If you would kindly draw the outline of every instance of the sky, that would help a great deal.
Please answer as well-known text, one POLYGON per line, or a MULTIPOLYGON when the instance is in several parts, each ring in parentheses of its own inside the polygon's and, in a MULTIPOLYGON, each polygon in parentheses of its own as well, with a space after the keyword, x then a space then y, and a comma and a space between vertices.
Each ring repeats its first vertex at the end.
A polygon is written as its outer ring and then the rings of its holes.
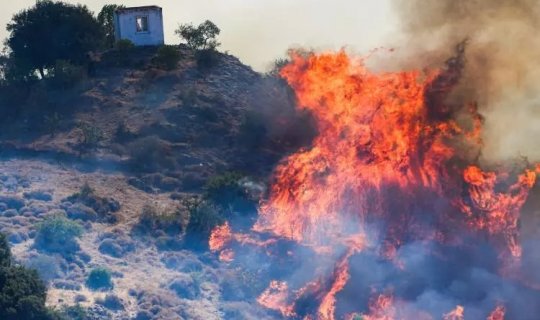
MULTIPOLYGON (((221 29, 220 41, 222 45, 221 49, 239 57, 241 61, 260 71, 265 71, 276 58, 283 57, 288 48, 301 46, 320 50, 346 48, 366 54, 372 48, 390 45, 389 39, 397 30, 397 21, 390 5, 390 0, 119 0, 115 1, 97 0, 65 0, 64 2, 85 4, 97 14, 103 5, 113 3, 127 6, 156 5, 163 7, 165 35, 167 44, 177 44, 181 41, 173 34, 179 23, 192 23, 197 24, 207 19, 213 20, 221 29)), ((4 26, 0 30, 0 38, 4 40, 7 36, 5 26, 16 12, 33 5, 36 0, 24 0, 12 1, 2 0, 0 7, 0 24, 4 26)))

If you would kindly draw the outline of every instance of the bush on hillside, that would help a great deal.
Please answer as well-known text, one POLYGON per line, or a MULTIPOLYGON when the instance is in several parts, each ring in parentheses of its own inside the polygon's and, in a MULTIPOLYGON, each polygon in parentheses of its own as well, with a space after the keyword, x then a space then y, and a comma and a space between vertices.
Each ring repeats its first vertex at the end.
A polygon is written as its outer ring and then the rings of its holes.
POLYGON ((127 39, 119 39, 115 44, 115 48, 117 51, 125 53, 131 51, 135 46, 133 42, 131 40, 127 39))
POLYGON ((44 281, 50 281, 55 279, 62 275, 59 259, 48 255, 40 254, 32 257, 25 262, 25 267, 36 270, 40 276, 44 281))
POLYGON ((19 70, 25 70, 26 74, 31 74, 38 70, 42 78, 46 78, 46 71, 54 68, 57 60, 65 60, 75 64, 82 64, 87 60, 87 52, 97 50, 102 45, 104 37, 103 30, 97 20, 86 6, 69 4, 64 2, 48 0, 44 1, 37 1, 35 5, 14 15, 6 29, 10 33, 5 43, 10 48, 10 54, 19 70))
POLYGON ((198 69, 203 71, 212 68, 212 67, 216 66, 219 61, 219 56, 217 52, 217 51, 210 49, 204 49, 206 50, 201 50, 196 53, 196 57, 197 65, 198 69))
POLYGON ((8 241, 6 237, 3 233, 0 233, 0 268, 9 267, 11 264, 11 252, 9 246, 8 241))
MULTIPOLYGON (((188 236, 193 238, 208 239, 211 232, 216 226, 221 225, 225 222, 224 213, 215 205, 209 201, 202 200, 193 198, 194 199, 185 200, 183 204, 188 209, 189 217, 186 233, 188 236)), ((194 240, 193 243, 197 243, 194 240)), ((204 242, 205 246, 206 242, 204 242)))
POLYGON ((90 272, 86 281, 86 286, 93 290, 112 289, 113 285, 111 273, 108 269, 99 267, 94 269, 90 272))
POLYGON ((120 203, 114 199, 110 197, 102 197, 98 195, 95 191, 88 183, 84 183, 81 187, 79 191, 64 199, 74 204, 81 204, 93 210, 97 213, 97 217, 100 221, 109 223, 113 223, 117 221, 116 216, 112 214, 116 212, 121 208, 120 203))
POLYGON ((70 306, 65 306, 60 309, 59 314, 61 319, 64 320, 90 320, 87 310, 83 307, 81 305, 77 304, 78 305, 70 306))
POLYGON ((97 14, 97 20, 102 27, 104 34, 104 47, 109 48, 113 47, 115 43, 115 37, 114 16, 114 12, 119 9, 126 7, 122 5, 111 4, 107 4, 102 7, 101 11, 97 14))
POLYGON ((42 222, 38 224, 35 242, 38 247, 53 252, 67 252, 76 251, 80 248, 75 240, 82 235, 83 231, 82 226, 62 215, 54 215, 56 216, 49 217, 42 222))
POLYGON ((221 210, 228 210, 237 213, 244 213, 255 212, 256 208, 256 202, 251 199, 246 189, 240 183, 244 176, 235 172, 228 172, 221 175, 218 175, 210 178, 204 187, 205 192, 204 195, 205 198, 221 208, 221 210))
POLYGON ((81 132, 80 145, 85 150, 89 149, 93 149, 97 147, 101 141, 105 140, 105 136, 102 130, 98 127, 87 122, 80 121, 77 126, 80 132, 81 132))
POLYGON ((132 141, 127 147, 130 158, 129 164, 134 171, 152 172, 167 169, 173 169, 175 165, 175 161, 171 154, 171 149, 168 143, 157 136, 148 136, 132 141))
POLYGON ((167 70, 171 70, 176 68, 181 56, 177 46, 166 45, 159 48, 157 52, 156 60, 157 64, 167 70))
POLYGON ((0 319, 7 320, 17 320, 21 319, 30 320, 50 320, 57 319, 55 315, 45 307, 46 293, 46 286, 40 279, 36 271, 19 266, 13 266, 11 263, 11 253, 8 244, 4 235, 0 233, 0 319))
POLYGON ((85 79, 86 75, 86 69, 82 66, 73 64, 68 61, 64 60, 57 60, 52 70, 49 81, 53 88, 62 89, 68 89, 85 79))
POLYGON ((161 230, 171 234, 180 234, 184 228, 186 218, 184 213, 178 208, 159 208, 155 205, 151 205, 147 204, 143 208, 140 216, 138 228, 148 231, 152 231, 161 230))
POLYGON ((175 32, 181 39, 185 40, 187 44, 191 49, 196 50, 214 50, 221 45, 217 40, 217 36, 219 35, 221 30, 214 23, 209 20, 205 21, 196 27, 191 24, 181 24, 175 32))

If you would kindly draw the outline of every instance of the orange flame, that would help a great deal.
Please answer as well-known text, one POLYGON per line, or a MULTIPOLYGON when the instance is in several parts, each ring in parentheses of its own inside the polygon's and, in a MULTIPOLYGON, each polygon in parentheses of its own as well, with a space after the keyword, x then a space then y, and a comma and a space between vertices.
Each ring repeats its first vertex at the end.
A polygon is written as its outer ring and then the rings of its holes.
POLYGON ((464 309, 462 306, 458 305, 455 309, 448 313, 444 315, 443 319, 446 320, 463 320, 464 318, 464 309))
MULTIPOLYGON (((299 290, 291 291, 286 282, 274 280, 258 300, 261 305, 280 312, 286 317, 296 317, 294 300, 314 292, 319 306, 304 319, 334 320, 336 312, 336 295, 344 289, 349 280, 349 259, 369 245, 364 228, 377 221, 384 221, 382 255, 403 267, 395 258, 398 247, 409 240, 433 240, 459 244, 461 231, 484 232, 502 251, 519 258, 521 251, 518 238, 518 222, 520 210, 536 180, 536 171, 527 170, 517 177, 517 182, 511 184, 511 175, 507 172, 484 171, 474 164, 468 150, 480 148, 482 119, 475 103, 458 107, 444 104, 447 95, 460 78, 463 51, 459 49, 455 58, 449 59, 444 69, 426 74, 416 71, 385 73, 373 73, 366 68, 362 59, 352 58, 344 52, 293 56, 292 62, 280 72, 295 91, 300 107, 312 113, 319 133, 310 148, 301 150, 285 159, 276 169, 268 200, 261 207, 253 231, 291 240, 314 249, 319 256, 332 257, 337 261, 329 282, 322 280, 311 281, 299 290), (454 115, 458 113, 468 121, 456 121, 454 115), (336 248, 345 248, 345 254, 338 256, 336 248)), ((233 241, 243 244, 264 245, 268 243, 259 241, 252 235, 232 234, 229 225, 215 229, 209 242, 212 251, 221 251, 233 241)), ((370 306, 370 314, 363 317, 369 320, 402 319, 391 296, 381 295, 370 306)), ((443 317, 450 320, 463 319, 464 308, 460 306, 443 317)), ((417 319, 430 319, 423 312, 417 319)), ((496 317, 501 310, 493 312, 496 317)))
POLYGON ((501 305, 498 305, 488 317, 487 320, 504 320, 505 316, 505 307, 501 305))

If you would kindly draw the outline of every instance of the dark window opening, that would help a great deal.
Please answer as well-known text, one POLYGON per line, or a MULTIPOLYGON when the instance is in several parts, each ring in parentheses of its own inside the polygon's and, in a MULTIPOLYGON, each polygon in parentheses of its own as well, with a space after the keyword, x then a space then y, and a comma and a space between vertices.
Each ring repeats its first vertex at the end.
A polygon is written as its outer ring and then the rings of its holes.
POLYGON ((136 18, 136 31, 139 32, 148 32, 148 17, 146 16, 140 16, 136 18))

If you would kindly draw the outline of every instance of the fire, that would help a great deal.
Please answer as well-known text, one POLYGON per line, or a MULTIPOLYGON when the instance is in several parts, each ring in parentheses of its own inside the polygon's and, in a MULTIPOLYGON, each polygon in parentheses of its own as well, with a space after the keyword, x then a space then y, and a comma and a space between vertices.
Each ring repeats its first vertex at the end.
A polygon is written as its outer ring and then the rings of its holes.
POLYGON ((536 175, 534 171, 528 170, 519 176, 517 182, 509 187, 504 193, 495 191, 500 178, 493 172, 484 172, 479 168, 475 166, 470 166, 464 170, 464 181, 468 183, 471 203, 469 204, 462 203, 461 207, 463 212, 470 217, 470 224, 473 228, 484 229, 493 235, 501 235, 508 247, 511 254, 515 257, 521 256, 521 249, 517 240, 518 232, 518 222, 520 209, 526 200, 529 191, 535 183, 536 175), (473 215, 475 209, 481 214, 473 215))
POLYGON ((505 310, 504 306, 500 305, 499 304, 488 317, 487 320, 504 320, 505 316, 505 310))
MULTIPOLYGON (((481 118, 474 103, 458 106, 444 104, 446 97, 459 80, 463 63, 463 47, 458 47, 457 53, 441 70, 424 73, 416 70, 399 72, 373 73, 365 65, 363 59, 351 57, 344 52, 292 56, 292 62, 280 72, 295 91, 300 108, 311 111, 319 133, 309 148, 301 150, 285 159, 276 169, 268 199, 262 204, 252 234, 234 235, 228 224, 217 228, 210 239, 210 249, 220 252, 232 242, 256 245, 265 245, 256 239, 256 234, 268 234, 278 239, 286 239, 312 249, 320 258, 336 261, 330 274, 318 274, 316 279, 299 287, 292 287, 284 281, 273 280, 257 301, 262 305, 279 312, 285 317, 301 317, 305 319, 336 320, 336 303, 339 295, 350 282, 349 260, 364 250, 377 250, 381 258, 389 259, 402 268, 401 263, 395 259, 397 250, 405 243, 413 241, 434 241, 450 244, 461 244, 463 233, 482 234, 500 249, 502 258, 509 255, 519 259, 521 252, 518 237, 518 223, 520 210, 536 180, 536 171, 526 170, 516 178, 506 170, 483 170, 476 162, 477 152, 481 147, 481 118), (297 301, 311 298, 318 306, 299 314, 297 301), (383 221, 383 226, 375 239, 368 237, 367 229, 383 221)), ((362 317, 371 320, 405 319, 392 296, 381 295, 369 304, 370 314, 362 317)), ((460 306, 445 315, 444 319, 463 319, 464 308, 460 306)), ((497 308, 488 319, 502 319, 504 308, 497 308)), ((416 319, 431 319, 427 313, 418 311, 416 319)))
POLYGON ((444 315, 443 319, 446 320, 463 320, 464 318, 464 309, 462 306, 458 305, 455 309, 448 313, 444 315))
POLYGON ((233 237, 232 231, 229 224, 230 223, 226 223, 213 229, 209 241, 209 248, 212 252, 216 252, 220 251, 224 249, 228 243, 232 241, 233 237))

